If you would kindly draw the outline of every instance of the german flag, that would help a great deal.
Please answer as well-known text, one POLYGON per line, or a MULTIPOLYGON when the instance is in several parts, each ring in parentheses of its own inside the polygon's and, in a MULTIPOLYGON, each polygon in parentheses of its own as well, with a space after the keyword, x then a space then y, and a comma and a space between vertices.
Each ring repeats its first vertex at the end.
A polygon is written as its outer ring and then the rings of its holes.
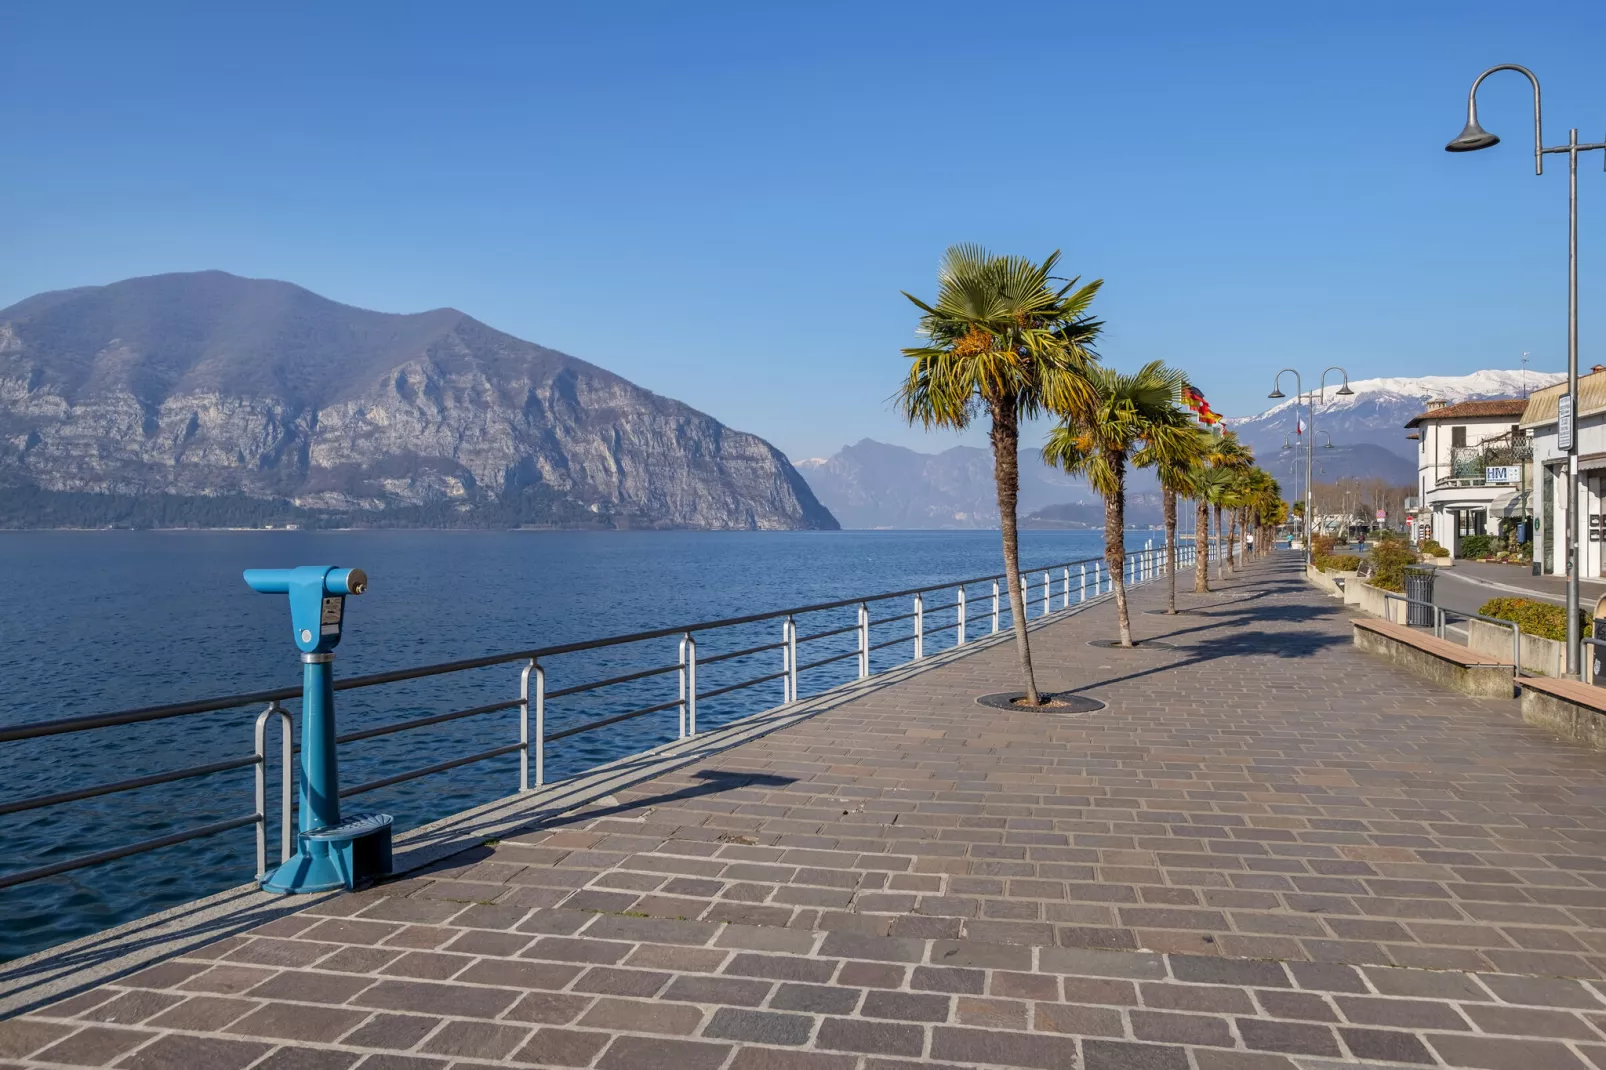
POLYGON ((1190 410, 1194 411, 1201 423, 1210 426, 1220 423, 1223 418, 1212 410, 1208 402, 1200 391, 1191 385, 1185 385, 1183 389, 1183 400, 1190 410))

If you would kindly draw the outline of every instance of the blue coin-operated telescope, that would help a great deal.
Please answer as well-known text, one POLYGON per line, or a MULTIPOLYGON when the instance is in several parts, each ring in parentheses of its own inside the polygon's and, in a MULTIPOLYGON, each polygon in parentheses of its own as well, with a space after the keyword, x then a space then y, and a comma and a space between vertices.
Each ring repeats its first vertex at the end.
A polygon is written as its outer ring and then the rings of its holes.
POLYGON ((304 663, 297 851, 261 883, 267 891, 302 893, 354 888, 391 873, 391 816, 383 814, 355 815, 341 820, 332 681, 333 650, 341 638, 345 596, 364 594, 368 581, 362 570, 302 565, 293 569, 251 569, 244 572, 244 581, 257 593, 288 594, 294 638, 304 663))

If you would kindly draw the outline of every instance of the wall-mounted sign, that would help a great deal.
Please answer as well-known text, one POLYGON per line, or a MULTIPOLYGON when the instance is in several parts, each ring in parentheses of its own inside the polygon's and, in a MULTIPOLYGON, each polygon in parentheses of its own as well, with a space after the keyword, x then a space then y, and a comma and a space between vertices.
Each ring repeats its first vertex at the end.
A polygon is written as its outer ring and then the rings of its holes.
POLYGON ((1564 452, 1573 450, 1573 399, 1571 395, 1563 393, 1558 400, 1558 448, 1564 452))
POLYGON ((1491 466, 1485 468, 1485 482, 1489 484, 1501 484, 1514 483, 1518 481, 1519 470, 1518 466, 1491 466))

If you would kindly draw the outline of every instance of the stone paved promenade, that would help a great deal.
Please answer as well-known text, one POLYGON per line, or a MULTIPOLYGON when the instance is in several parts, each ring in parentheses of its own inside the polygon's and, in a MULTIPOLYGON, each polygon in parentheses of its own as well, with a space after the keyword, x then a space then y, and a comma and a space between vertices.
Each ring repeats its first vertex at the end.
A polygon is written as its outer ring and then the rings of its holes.
POLYGON ((640 1070, 893 1070, 966 1065, 1101 1070, 1275 1070, 1360 1064, 1557 1070, 1606 1066, 1606 759, 1522 724, 1513 704, 1443 693, 1353 650, 1341 607, 1309 591, 1287 558, 1260 565, 1173 619, 1141 612, 1161 599, 1154 587, 1135 596, 1139 632, 1166 637, 1177 649, 1121 652, 1086 645, 1113 628, 1113 608, 1103 606, 1035 633, 1038 663, 1049 688, 1084 688, 1110 707, 1087 716, 984 711, 972 697, 1012 686, 1012 647, 984 649, 527 833, 512 836, 380 889, 342 897, 0 1024, 0 1065, 289 1070, 457 1070, 508 1065, 640 1070))

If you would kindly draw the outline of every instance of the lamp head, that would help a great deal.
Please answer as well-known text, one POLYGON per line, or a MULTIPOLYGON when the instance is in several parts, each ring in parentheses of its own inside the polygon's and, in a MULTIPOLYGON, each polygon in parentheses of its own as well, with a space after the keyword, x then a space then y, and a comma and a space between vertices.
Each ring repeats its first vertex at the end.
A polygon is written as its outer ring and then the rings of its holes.
POLYGON ((1267 395, 1270 399, 1281 399, 1287 397, 1280 389, 1280 387, 1274 386, 1274 390, 1267 395))
POLYGON ((1475 110, 1471 110, 1465 127, 1459 135, 1445 146, 1447 152, 1466 152, 1480 150, 1499 144, 1499 137, 1483 129, 1478 122, 1475 110))
POLYGON ((1355 393, 1350 387, 1346 378, 1343 384, 1335 393, 1339 396, 1351 396, 1355 393))

